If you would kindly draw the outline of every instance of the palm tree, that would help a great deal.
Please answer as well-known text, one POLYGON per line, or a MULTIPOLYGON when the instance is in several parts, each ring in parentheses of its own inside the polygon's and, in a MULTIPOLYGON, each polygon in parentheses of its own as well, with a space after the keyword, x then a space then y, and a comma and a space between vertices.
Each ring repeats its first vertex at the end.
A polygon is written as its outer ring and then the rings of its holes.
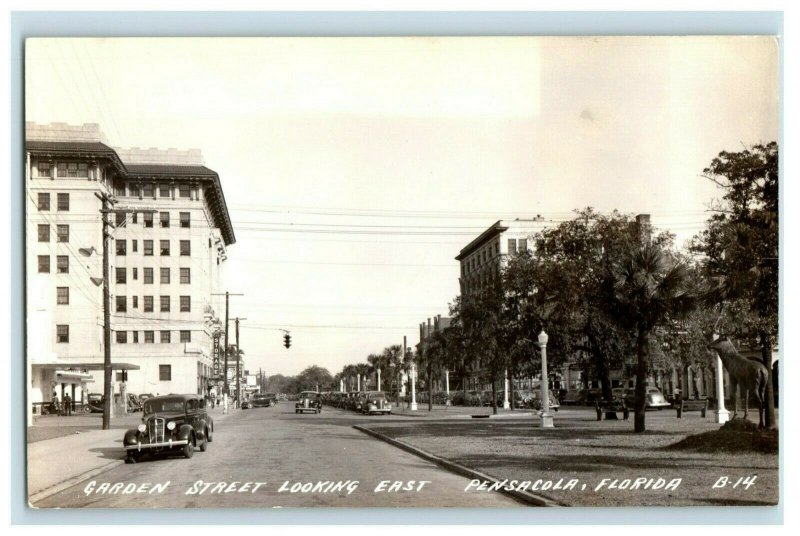
MULTIPOLYGON (((398 374, 399 376, 402 364, 401 354, 402 356, 402 349, 400 345, 392 345, 385 348, 381 355, 383 363, 391 375, 391 385, 395 387, 398 374)), ((399 394, 400 390, 398 384, 396 390, 398 405, 399 403, 399 394)))
POLYGON ((373 354, 368 355, 367 360, 370 368, 369 372, 376 375, 376 387, 379 391, 381 387, 379 380, 382 368, 382 356, 378 354, 373 354))
POLYGON ((360 378, 359 382, 362 384, 360 386, 362 391, 367 391, 366 383, 367 376, 370 371, 370 367, 365 363, 359 363, 354 366, 354 370, 358 378, 360 378))
POLYGON ((650 336, 655 327, 666 323, 671 319, 685 315, 695 307, 696 298, 689 289, 690 277, 685 264, 672 261, 661 248, 655 245, 647 244, 627 252, 617 261, 612 263, 606 281, 606 290, 608 294, 607 306, 610 317, 624 329, 635 331, 637 360, 635 394, 635 407, 634 432, 645 432, 646 384, 647 371, 650 358, 650 336))
POLYGON ((429 411, 432 411, 433 399, 433 391, 434 377, 440 377, 445 360, 447 339, 442 331, 437 330, 432 333, 419 347, 417 354, 418 367, 426 371, 426 385, 428 392, 428 403, 429 411))
POLYGON ((352 378, 355 374, 354 365, 346 365, 342 370, 341 374, 345 381, 346 389, 348 392, 353 390, 352 387, 352 381, 351 383, 352 378))

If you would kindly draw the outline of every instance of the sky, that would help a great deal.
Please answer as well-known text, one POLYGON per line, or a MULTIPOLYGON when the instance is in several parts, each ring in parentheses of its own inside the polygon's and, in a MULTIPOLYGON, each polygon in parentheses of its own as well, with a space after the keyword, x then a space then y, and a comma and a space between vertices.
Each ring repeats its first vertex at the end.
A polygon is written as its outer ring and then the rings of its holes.
POLYGON ((710 201, 722 194, 699 174, 721 150, 738 151, 747 145, 777 140, 779 129, 778 45, 769 37, 666 37, 424 38, 369 38, 35 39, 26 42, 26 121, 100 124, 113 147, 201 148, 207 166, 219 173, 237 240, 228 250, 225 289, 245 296, 231 297, 231 316, 245 317, 240 332, 248 369, 292 375, 315 363, 334 373, 390 345, 418 343, 418 323, 447 311, 458 290, 458 251, 497 219, 541 215, 548 224, 565 220, 578 208, 651 214, 654 227, 675 232, 679 245, 702 229, 710 201), (292 348, 283 348, 281 328, 292 331, 292 348))

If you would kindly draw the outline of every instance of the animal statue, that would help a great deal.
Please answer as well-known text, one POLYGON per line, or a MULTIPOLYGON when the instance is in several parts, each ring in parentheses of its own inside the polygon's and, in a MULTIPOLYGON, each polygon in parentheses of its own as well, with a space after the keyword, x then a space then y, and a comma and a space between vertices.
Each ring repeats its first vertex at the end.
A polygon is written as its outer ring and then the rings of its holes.
POLYGON ((749 398, 751 389, 756 396, 759 406, 759 428, 764 427, 764 415, 767 383, 769 375, 765 366, 759 361, 741 355, 727 336, 723 336, 708 345, 707 348, 716 351, 729 375, 731 383, 734 406, 733 418, 736 418, 738 408, 737 387, 740 394, 744 390, 744 418, 747 419, 749 398))

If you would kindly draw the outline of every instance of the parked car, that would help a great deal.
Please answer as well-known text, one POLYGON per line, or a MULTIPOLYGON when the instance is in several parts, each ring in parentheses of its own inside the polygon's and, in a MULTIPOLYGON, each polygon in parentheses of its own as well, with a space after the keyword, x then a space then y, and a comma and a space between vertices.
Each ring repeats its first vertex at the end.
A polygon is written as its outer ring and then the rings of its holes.
POLYGON ((138 427, 127 431, 124 436, 123 445, 127 453, 126 463, 134 463, 144 454, 167 453, 178 453, 187 458, 192 458, 196 445, 205 453, 209 443, 213 441, 213 419, 207 414, 206 401, 202 396, 194 394, 176 395, 177 394, 149 398, 144 404, 142 422, 138 427))
POLYGON ((274 393, 255 393, 251 398, 252 403, 252 407, 256 408, 263 407, 273 407, 276 403, 276 397, 274 393))
MULTIPOLYGON (((128 392, 128 401, 127 406, 129 412, 133 413, 142 411, 142 404, 139 399, 140 398, 136 395, 128 392)), ((115 397, 118 398, 118 395, 115 397)))
POLYGON ((321 403, 319 393, 315 391, 302 391, 299 396, 298 401, 295 405, 295 413, 304 413, 306 412, 321 413, 321 403))
POLYGON ((241 406, 241 410, 251 409, 254 407, 252 398, 246 398, 242 401, 241 406))
POLYGON ((362 408, 365 407, 367 393, 364 391, 358 391, 355 396, 352 403, 352 407, 353 411, 358 412, 362 412, 362 408))
MULTIPOLYGON (((651 409, 662 409, 666 407, 671 407, 672 403, 666 399, 660 389, 653 387, 646 387, 646 408, 651 409)), ((625 395, 625 402, 628 407, 632 409, 635 407, 635 389, 627 389, 625 395)))
MULTIPOLYGON (((530 398, 527 406, 533 409, 538 410, 542 409, 542 404, 541 389, 535 389, 531 391, 531 398, 530 398)), ((548 393, 549 404, 549 408, 554 411, 558 411, 560 404, 553 391, 549 390, 548 393)))
POLYGON ((151 393, 145 393, 147 394, 142 394, 138 395, 139 400, 140 404, 143 404, 148 399, 153 397, 154 395, 151 393))
POLYGON ((573 389, 568 391, 561 402, 564 405, 582 405, 586 404, 586 389, 573 389))
POLYGON ((362 403, 361 412, 364 414, 385 414, 390 415, 392 410, 390 402, 386 398, 384 391, 373 391, 365 393, 365 397, 362 403))
POLYGON ((104 413, 104 396, 99 393, 89 393, 87 396, 87 402, 83 409, 85 413, 104 413))

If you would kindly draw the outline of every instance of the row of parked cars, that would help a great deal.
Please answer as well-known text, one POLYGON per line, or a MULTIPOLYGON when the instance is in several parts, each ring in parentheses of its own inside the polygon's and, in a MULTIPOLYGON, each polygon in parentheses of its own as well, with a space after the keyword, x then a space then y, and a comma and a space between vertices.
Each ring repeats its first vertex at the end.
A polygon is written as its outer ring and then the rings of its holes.
POLYGON ((322 392, 320 396, 322 403, 330 406, 353 411, 363 414, 373 415, 378 414, 390 415, 392 411, 392 406, 384 391, 353 391, 351 392, 322 392))
MULTIPOLYGON (((463 392, 453 392, 451 398, 451 404, 465 406, 492 406, 492 391, 478 391, 475 390, 466 392, 466 397, 463 392)), ((508 396, 513 397, 513 404, 515 409, 533 409, 538 410, 542 408, 541 390, 537 389, 529 390, 518 390, 510 391, 508 396)), ((560 406, 558 399, 551 390, 549 393, 549 408, 557 411, 560 406)), ((505 393, 502 389, 496 392, 496 401, 498 406, 502 408, 505 398, 505 393)), ((508 403, 512 403, 511 398, 508 403)))
MULTIPOLYGON (((100 393, 89 393, 87 396, 87 402, 82 409, 84 413, 102 413, 104 410, 104 395, 100 393)), ((127 407, 129 412, 133 413, 142 411, 143 405, 146 400, 153 397, 151 393, 138 395, 131 393, 127 393, 127 407)), ((115 404, 120 404, 120 393, 114 393, 114 400, 115 404)))
MULTIPOLYGON (((594 405, 603 399, 602 390, 598 388, 590 389, 577 389, 568 391, 562 400, 562 404, 567 405, 594 405)), ((659 409, 672 406, 672 401, 668 400, 658 388, 654 387, 646 387, 646 408, 659 409)), ((612 396, 614 400, 620 401, 624 401, 627 406, 633 407, 635 398, 634 389, 624 388, 612 388, 612 396)))

